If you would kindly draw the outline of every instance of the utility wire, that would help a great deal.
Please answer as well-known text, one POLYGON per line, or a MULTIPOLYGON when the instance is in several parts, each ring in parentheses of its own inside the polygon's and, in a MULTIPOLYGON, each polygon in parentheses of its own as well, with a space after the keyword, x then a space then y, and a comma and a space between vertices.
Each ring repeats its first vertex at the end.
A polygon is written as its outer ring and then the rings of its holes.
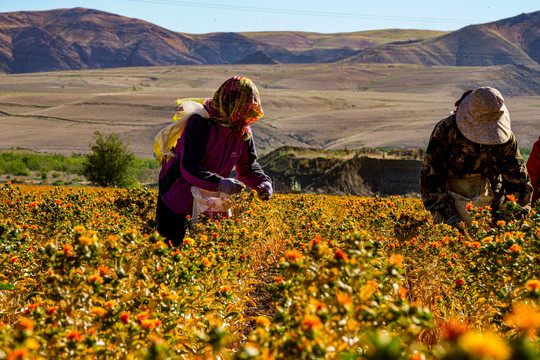
POLYGON ((183 6, 229 10, 254 12, 265 13, 272 13, 293 15, 330 17, 368 19, 381 20, 412 21, 437 22, 464 23, 469 24, 475 22, 475 20, 460 19, 440 18, 412 17, 394 16, 376 15, 336 12, 329 12, 305 10, 274 8, 269 8, 242 6, 227 5, 221 4, 194 2, 179 1, 173 0, 123 0, 129 2, 133 2, 168 5, 179 6, 183 6))

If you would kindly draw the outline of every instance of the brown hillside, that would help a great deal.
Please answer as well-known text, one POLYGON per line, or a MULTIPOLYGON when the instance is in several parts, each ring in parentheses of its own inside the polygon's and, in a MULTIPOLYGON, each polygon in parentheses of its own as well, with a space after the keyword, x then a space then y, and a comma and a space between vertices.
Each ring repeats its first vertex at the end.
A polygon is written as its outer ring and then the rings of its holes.
POLYGON ((468 26, 457 31, 435 38, 412 44, 388 44, 369 48, 352 57, 347 61, 366 63, 398 63, 432 65, 467 66, 484 66, 509 64, 531 66, 538 66, 540 62, 540 11, 529 14, 525 14, 491 23, 468 26))

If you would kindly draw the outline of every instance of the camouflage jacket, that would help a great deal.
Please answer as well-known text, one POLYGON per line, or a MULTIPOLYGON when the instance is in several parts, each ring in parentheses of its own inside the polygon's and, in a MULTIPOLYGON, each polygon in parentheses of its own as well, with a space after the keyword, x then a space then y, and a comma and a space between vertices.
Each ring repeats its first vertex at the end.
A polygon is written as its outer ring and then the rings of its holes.
POLYGON ((496 198, 492 204, 493 214, 505 200, 505 195, 514 195, 521 206, 529 210, 533 190, 529 179, 524 161, 520 153, 514 133, 506 143, 499 145, 484 145, 475 143, 465 138, 457 126, 454 114, 442 120, 436 125, 430 138, 420 175, 420 184, 422 199, 425 206, 433 215, 437 212, 441 214, 445 220, 457 213, 451 196, 446 191, 446 179, 451 177, 461 179, 466 175, 479 174, 489 179, 496 198))

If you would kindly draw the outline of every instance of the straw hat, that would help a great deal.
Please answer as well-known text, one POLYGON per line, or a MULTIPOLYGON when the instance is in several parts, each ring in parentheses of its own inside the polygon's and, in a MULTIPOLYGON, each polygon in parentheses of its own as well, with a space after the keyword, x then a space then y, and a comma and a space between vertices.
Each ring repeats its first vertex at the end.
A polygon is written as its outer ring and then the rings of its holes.
POLYGON ((473 92, 462 100, 457 109, 456 115, 457 125, 459 129, 466 138, 476 143, 480 144, 491 145, 502 144, 508 141, 512 133, 511 129, 509 112, 504 104, 504 100, 500 92, 494 88, 488 87, 481 87, 473 92))

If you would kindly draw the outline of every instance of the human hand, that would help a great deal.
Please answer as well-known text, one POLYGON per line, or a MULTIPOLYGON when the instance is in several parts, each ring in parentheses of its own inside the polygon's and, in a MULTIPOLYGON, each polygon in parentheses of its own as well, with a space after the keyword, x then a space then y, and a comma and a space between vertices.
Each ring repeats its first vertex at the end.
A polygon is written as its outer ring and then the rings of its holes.
POLYGON ((262 200, 269 200, 273 194, 273 189, 271 183, 268 181, 263 181, 257 188, 258 197, 262 200))
POLYGON ((224 178, 219 181, 217 188, 217 190, 225 193, 229 195, 240 193, 246 187, 243 183, 236 179, 232 178, 224 178))

